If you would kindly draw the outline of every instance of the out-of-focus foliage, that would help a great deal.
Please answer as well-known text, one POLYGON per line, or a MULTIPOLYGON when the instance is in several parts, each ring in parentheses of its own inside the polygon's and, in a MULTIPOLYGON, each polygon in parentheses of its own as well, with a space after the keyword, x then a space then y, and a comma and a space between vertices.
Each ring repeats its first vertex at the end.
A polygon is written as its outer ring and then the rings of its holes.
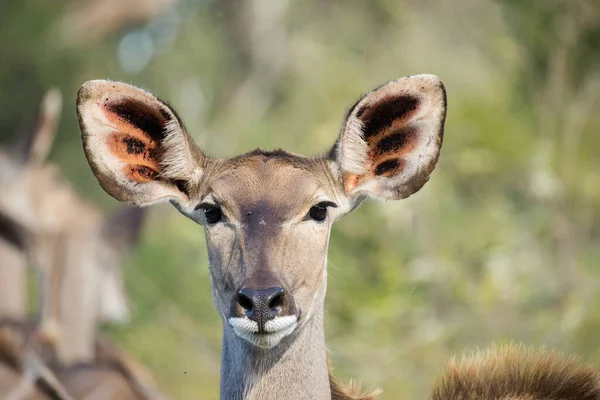
MULTIPOLYGON (((386 389, 382 398, 424 398, 440 366, 453 353, 509 339, 576 352, 600 366, 600 158, 600 3, 593 0, 403 1, 387 0, 357 1, 190 0, 168 5, 153 18, 124 20, 102 34, 84 36, 86 27, 73 25, 72 15, 81 15, 93 0, 64 1, 28 1, 0 3, 0 128, 3 141, 11 140, 28 124, 46 87, 59 84, 68 105, 53 156, 81 191, 109 210, 117 203, 99 189, 83 157, 74 109, 76 90, 83 81, 99 77, 126 81, 148 88, 175 106, 200 146, 210 154, 229 156, 258 147, 288 149, 305 155, 325 151, 333 143, 347 108, 364 92, 395 77, 424 72, 439 75, 446 84, 449 106, 445 140, 438 168, 422 191, 403 202, 370 202, 334 226, 330 248, 327 336, 337 374, 386 389)), ((125 273, 134 316, 130 325, 109 329, 112 336, 151 368, 163 390, 178 399, 217 398, 221 323, 212 303, 202 229, 166 206, 155 209, 140 246, 131 257, 125 273)))

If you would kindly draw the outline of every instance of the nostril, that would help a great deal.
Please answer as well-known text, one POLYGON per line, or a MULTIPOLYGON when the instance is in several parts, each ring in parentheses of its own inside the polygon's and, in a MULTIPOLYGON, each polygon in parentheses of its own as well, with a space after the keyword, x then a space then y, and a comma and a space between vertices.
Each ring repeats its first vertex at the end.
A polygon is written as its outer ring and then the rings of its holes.
POLYGON ((283 292, 280 292, 276 294, 269 300, 268 306, 271 310, 275 310, 276 309, 281 308, 282 304, 283 304, 284 296, 283 292))
POLYGON ((282 312, 286 304, 284 289, 280 287, 271 287, 264 289, 253 289, 248 287, 244 287, 238 291, 236 299, 238 304, 243 310, 246 317, 259 323, 259 328, 262 329, 262 324, 274 318, 282 312))
POLYGON ((248 294, 243 293, 242 289, 238 294, 238 300, 237 298, 238 303, 244 310, 248 311, 252 311, 254 307, 254 305, 251 296, 246 295, 248 294))

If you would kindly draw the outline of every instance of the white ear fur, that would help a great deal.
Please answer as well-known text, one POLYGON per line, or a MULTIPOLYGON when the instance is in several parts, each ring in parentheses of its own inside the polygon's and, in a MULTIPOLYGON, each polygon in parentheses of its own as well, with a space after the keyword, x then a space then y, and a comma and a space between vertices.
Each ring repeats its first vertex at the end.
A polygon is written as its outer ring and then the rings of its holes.
POLYGON ((335 148, 336 161, 343 178, 346 194, 350 197, 366 194, 384 199, 399 199, 407 197, 419 190, 427 181, 436 164, 442 143, 446 109, 446 96, 444 86, 435 75, 417 75, 398 79, 376 89, 361 99, 350 111, 335 148))
POLYGON ((349 116, 344 127, 344 134, 340 141, 338 149, 338 157, 340 164, 340 169, 346 173, 357 175, 363 175, 367 172, 369 147, 364 137, 363 130, 363 124, 361 120, 353 116, 349 116))
POLYGON ((123 83, 99 80, 86 82, 78 92, 77 109, 85 154, 92 169, 101 186, 112 196, 119 200, 138 205, 148 205, 162 201, 174 200, 184 206, 189 200, 186 188, 192 187, 198 183, 202 175, 201 165, 203 156, 184 129, 174 111, 167 105, 151 94, 143 90, 123 83))
POLYGON ((171 120, 166 125, 166 134, 161 144, 164 150, 164 155, 161 161, 161 178, 179 179, 183 176, 187 176, 190 182, 194 184, 198 183, 202 175, 202 170, 198 163, 198 159, 193 150, 197 148, 195 144, 187 134, 180 134, 182 128, 178 120, 171 120))

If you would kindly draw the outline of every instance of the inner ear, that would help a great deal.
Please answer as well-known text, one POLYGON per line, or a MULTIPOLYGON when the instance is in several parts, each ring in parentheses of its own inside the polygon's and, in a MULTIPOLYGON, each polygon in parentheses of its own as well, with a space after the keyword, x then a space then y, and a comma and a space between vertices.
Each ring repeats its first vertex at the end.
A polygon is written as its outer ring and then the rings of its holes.
POLYGON ((442 143, 446 106, 445 90, 438 78, 432 75, 418 75, 399 79, 382 86, 369 93, 353 106, 349 113, 333 153, 342 176, 346 195, 352 197, 360 193, 367 194, 385 199, 395 199, 404 198, 419 190, 427 181, 436 164, 442 143))
POLYGON ((161 170, 160 161, 163 155, 160 146, 166 135, 166 127, 172 118, 168 113, 152 107, 138 100, 129 98, 113 100, 105 98, 102 107, 109 122, 115 127, 115 131, 106 138, 109 151, 123 163, 123 174, 132 181, 140 183, 146 183, 158 179, 161 170))
POLYGON ((380 103, 363 105, 357 112, 356 117, 363 123, 363 134, 369 150, 368 158, 369 162, 367 170, 370 175, 377 176, 392 176, 400 173, 405 165, 403 156, 412 151, 417 145, 418 137, 416 127, 405 125, 418 108, 420 102, 418 98, 407 94, 401 94, 394 97, 387 98, 380 103))

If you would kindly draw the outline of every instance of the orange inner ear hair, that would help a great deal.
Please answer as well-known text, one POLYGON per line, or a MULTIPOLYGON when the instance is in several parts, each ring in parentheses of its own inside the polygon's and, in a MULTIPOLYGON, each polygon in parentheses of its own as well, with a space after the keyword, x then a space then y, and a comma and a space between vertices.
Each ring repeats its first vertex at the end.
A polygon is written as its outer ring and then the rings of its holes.
MULTIPOLYGON (((158 118, 154 113, 143 112, 138 112, 135 116, 144 118, 141 120, 132 120, 131 112, 126 116, 113 111, 117 108, 108 106, 104 107, 106 117, 113 125, 116 131, 109 136, 107 140, 108 149, 125 164, 123 168, 123 172, 128 179, 140 183, 145 183, 153 181, 158 178, 160 171, 160 139, 151 137, 151 132, 146 132, 139 127, 151 124, 155 128, 164 126, 166 121, 158 118)), ((124 108, 122 105, 119 110, 124 108)), ((133 104, 131 106, 137 106, 133 104)))
POLYGON ((347 194, 358 185, 359 177, 358 175, 348 175, 343 178, 344 186, 345 193, 347 194))
POLYGON ((160 171, 159 162, 160 150, 156 141, 151 139, 141 130, 135 127, 112 113, 106 112, 108 118, 114 125, 117 131, 108 137, 107 144, 110 151, 124 163, 123 172, 127 178, 135 182, 144 183, 155 180, 158 176, 160 171))
POLYGON ((129 180, 135 181, 139 183, 145 183, 153 181, 158 178, 158 172, 148 167, 141 165, 126 165, 123 171, 129 180))

